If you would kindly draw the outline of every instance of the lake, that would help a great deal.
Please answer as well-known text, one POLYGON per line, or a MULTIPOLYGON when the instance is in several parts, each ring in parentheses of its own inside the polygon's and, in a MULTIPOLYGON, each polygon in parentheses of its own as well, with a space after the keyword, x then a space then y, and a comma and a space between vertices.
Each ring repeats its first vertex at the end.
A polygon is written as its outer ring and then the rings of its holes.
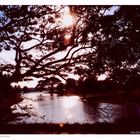
POLYGON ((81 97, 74 95, 76 96, 60 96, 56 94, 51 95, 44 91, 45 92, 33 92, 22 94, 24 100, 17 105, 13 105, 11 108, 13 109, 13 113, 20 113, 24 115, 18 117, 16 121, 8 122, 13 124, 18 123, 67 123, 71 124, 76 123, 84 124, 88 123, 89 124, 93 124, 98 122, 103 123, 101 122, 115 123, 122 118, 128 118, 129 115, 129 118, 140 117, 140 105, 133 104, 116 104, 103 102, 101 103, 95 102, 91 104, 85 99, 81 97))

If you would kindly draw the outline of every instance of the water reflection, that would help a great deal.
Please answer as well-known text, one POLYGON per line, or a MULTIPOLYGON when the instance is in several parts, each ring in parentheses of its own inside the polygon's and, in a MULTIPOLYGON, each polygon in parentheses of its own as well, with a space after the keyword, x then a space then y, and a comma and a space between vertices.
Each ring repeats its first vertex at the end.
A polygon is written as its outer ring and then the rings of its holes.
POLYGON ((121 117, 123 108, 121 105, 117 105, 108 103, 105 103, 93 102, 91 106, 91 104, 86 104, 83 106, 84 110, 91 120, 94 120, 94 122, 108 122, 112 123, 113 122, 117 119, 121 117))
POLYGON ((140 122, 140 104, 138 103, 129 103, 125 104, 125 105, 123 109, 121 117, 116 121, 119 122, 124 123, 128 124, 128 122, 131 126, 135 126, 133 125, 137 126, 140 122))
POLYGON ((69 109, 75 107, 79 101, 78 102, 79 98, 78 96, 72 96, 70 97, 65 97, 62 101, 62 106, 63 104, 64 108, 69 109))
POLYGON ((121 117, 122 107, 120 105, 116 105, 104 103, 100 104, 99 104, 97 109, 96 110, 95 116, 97 120, 98 118, 98 122, 115 122, 113 121, 121 117))
MULTIPOLYGON (((27 116, 22 116, 18 118, 16 122, 9 122, 12 123, 63 123, 90 123, 90 124, 98 122, 115 122, 121 118, 121 117, 126 115, 127 116, 131 114, 135 115, 134 114, 136 111, 130 107, 128 108, 135 112, 131 113, 127 111, 126 106, 119 105, 107 103, 103 103, 93 102, 90 105, 89 103, 85 101, 83 102, 81 98, 78 96, 59 96, 56 94, 51 95, 44 92, 35 92, 33 93, 24 94, 25 99, 17 106, 13 106, 14 110, 13 112, 19 112, 23 114, 27 114, 27 116)), ((138 113, 138 108, 137 111, 138 113)))

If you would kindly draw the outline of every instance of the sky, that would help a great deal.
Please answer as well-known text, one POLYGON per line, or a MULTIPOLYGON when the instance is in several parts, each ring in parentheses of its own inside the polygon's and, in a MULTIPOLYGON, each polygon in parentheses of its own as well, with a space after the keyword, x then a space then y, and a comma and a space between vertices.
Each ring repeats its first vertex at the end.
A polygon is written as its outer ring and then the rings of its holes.
MULTIPOLYGON (((8 51, 2 50, 0 53, 0 62, 5 63, 15 64, 15 59, 14 61, 15 57, 15 51, 13 50, 8 51)), ((73 19, 70 17, 69 17, 67 8, 66 7, 66 12, 62 20, 63 27, 64 26, 68 26, 72 24, 73 24, 73 19)), ((115 6, 112 8, 108 11, 107 10, 105 14, 108 15, 110 14, 111 15, 117 10, 118 6, 115 6)), ((34 44, 38 42, 32 41, 27 41, 29 42, 25 42, 23 45, 28 47, 33 45, 34 44)), ((62 58, 65 54, 65 52, 60 52, 56 54, 57 59, 58 58, 62 58)), ((65 37, 69 37, 68 35, 65 37)))

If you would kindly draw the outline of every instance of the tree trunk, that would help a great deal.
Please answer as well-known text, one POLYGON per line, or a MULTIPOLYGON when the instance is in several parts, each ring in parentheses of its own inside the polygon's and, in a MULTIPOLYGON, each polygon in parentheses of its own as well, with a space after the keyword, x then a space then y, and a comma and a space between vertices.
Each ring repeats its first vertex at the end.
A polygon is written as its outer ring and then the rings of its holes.
POLYGON ((12 117, 13 119, 12 109, 11 111, 11 106, 20 102, 21 100, 22 102, 22 99, 19 93, 16 93, 12 87, 11 88, 11 83, 10 78, 4 75, 0 75, 0 103, 1 101, 0 106, 0 123, 3 122, 1 123, 5 123, 11 120, 12 117))

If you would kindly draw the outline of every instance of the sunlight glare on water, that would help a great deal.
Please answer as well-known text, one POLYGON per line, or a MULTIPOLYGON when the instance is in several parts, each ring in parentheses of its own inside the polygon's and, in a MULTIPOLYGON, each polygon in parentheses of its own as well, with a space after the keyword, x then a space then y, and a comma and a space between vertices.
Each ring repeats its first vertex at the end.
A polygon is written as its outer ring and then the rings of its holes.
POLYGON ((67 109, 69 109, 75 107, 79 101, 79 97, 77 96, 73 96, 65 98, 62 102, 63 107, 67 109))

